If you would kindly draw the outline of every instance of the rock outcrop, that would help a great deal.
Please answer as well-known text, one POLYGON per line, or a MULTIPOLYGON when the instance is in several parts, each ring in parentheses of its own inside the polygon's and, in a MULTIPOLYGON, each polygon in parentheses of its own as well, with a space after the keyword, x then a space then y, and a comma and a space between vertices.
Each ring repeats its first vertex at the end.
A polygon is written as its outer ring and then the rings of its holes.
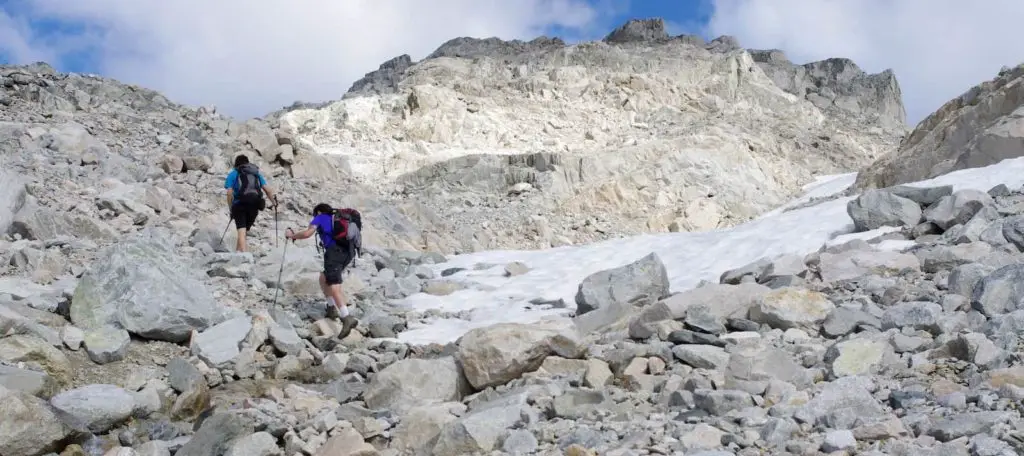
POLYGON ((997 77, 971 88, 958 97, 951 100, 920 122, 893 153, 882 157, 860 172, 855 185, 858 189, 887 187, 927 179, 961 169, 981 167, 1024 155, 1024 64, 1011 68, 1004 68, 997 77))
POLYGON ((726 36, 707 43, 695 36, 668 36, 660 19, 628 22, 601 41, 568 45, 559 39, 539 38, 527 42, 464 38, 451 39, 419 63, 399 56, 357 82, 343 99, 323 107, 289 110, 279 120, 301 149, 345 156, 355 179, 385 194, 394 194, 443 215, 436 230, 459 232, 458 239, 435 240, 439 247, 462 251, 501 248, 536 248, 579 243, 644 232, 700 231, 729 226, 753 217, 786 200, 814 175, 855 169, 892 150, 905 127, 899 86, 891 72, 867 76, 849 60, 835 59, 803 65, 791 65, 779 51, 746 51, 726 36))

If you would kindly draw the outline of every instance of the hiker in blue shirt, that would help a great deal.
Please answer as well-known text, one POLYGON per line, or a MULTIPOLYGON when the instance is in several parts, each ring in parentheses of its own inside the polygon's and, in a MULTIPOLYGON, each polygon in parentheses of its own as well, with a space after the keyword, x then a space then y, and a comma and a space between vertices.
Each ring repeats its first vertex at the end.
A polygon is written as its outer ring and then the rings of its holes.
POLYGON ((275 193, 269 186, 256 165, 251 163, 245 155, 238 155, 235 159, 234 168, 226 177, 224 185, 226 192, 229 213, 235 224, 237 232, 236 252, 246 252, 246 235, 253 225, 259 212, 268 206, 262 194, 266 193, 270 200, 270 207, 275 207, 277 202, 275 193))

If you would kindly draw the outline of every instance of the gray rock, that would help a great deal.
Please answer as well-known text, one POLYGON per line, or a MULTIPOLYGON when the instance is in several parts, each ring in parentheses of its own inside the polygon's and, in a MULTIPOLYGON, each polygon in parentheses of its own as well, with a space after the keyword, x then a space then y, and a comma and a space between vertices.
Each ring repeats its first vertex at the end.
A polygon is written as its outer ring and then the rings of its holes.
POLYGON ((82 427, 94 433, 103 433, 124 422, 130 417, 134 409, 134 397, 123 389, 113 385, 95 384, 81 387, 61 393, 51 398, 50 403, 63 417, 65 421, 76 427, 82 427))
POLYGON ((0 422, 0 454, 11 455, 37 456, 60 450, 64 446, 60 444, 72 433, 72 429, 63 423, 44 401, 23 392, 11 390, 0 385, 0 422))
POLYGON ((852 431, 850 430, 839 430, 835 431, 831 431, 827 433, 821 447, 821 450, 828 453, 856 448, 857 442, 852 431))
POLYGON ((374 375, 371 379, 363 395, 365 401, 368 407, 376 409, 385 408, 401 413, 415 406, 443 402, 458 401, 470 391, 470 387, 452 356, 435 359, 405 359, 390 365, 374 375))
POLYGON ((885 273, 897 273, 905 269, 910 270, 920 270, 920 262, 913 254, 885 251, 854 249, 834 253, 826 251, 818 255, 817 261, 808 261, 808 268, 815 271, 824 282, 835 282, 856 279, 864 276, 885 273))
POLYGON ((924 207, 930 206, 945 197, 952 195, 953 186, 948 185, 933 187, 916 187, 901 185, 883 189, 893 194, 911 200, 924 207))
POLYGON ((991 245, 981 242, 972 242, 952 246, 938 245, 917 250, 913 253, 920 261, 922 271, 931 273, 951 269, 957 266, 980 261, 993 252, 991 245))
POLYGON ((948 291, 967 298, 973 297, 975 287, 981 280, 992 272, 995 268, 979 263, 968 263, 953 268, 948 278, 947 282, 948 291))
POLYGON ((57 391, 58 386, 47 373, 41 372, 9 366, 0 365, 0 386, 13 391, 17 391, 44 398, 48 398, 57 391))
POLYGON ((216 413, 204 420, 196 433, 173 455, 178 456, 209 456, 222 455, 228 451, 236 439, 245 437, 254 433, 254 423, 252 419, 240 414, 227 412, 223 413, 216 413))
POLYGON ((945 230, 955 225, 966 223, 985 206, 990 206, 994 204, 993 198, 984 192, 972 189, 963 189, 955 192, 951 195, 941 199, 924 211, 924 218, 945 230))
POLYGON ((938 304, 930 302, 907 302, 894 305, 885 311, 881 319, 883 330, 892 329, 900 329, 907 327, 917 330, 922 330, 937 334, 941 332, 940 320, 944 319, 942 307, 938 304))
POLYGON ((4 170, 0 170, 0 235, 6 234, 12 223, 15 215, 25 205, 26 189, 23 179, 12 171, 4 170))
POLYGON ((538 448, 538 442, 533 433, 525 430, 512 430, 504 439, 501 446, 503 454, 517 455, 530 454, 534 453, 538 448))
POLYGON ((884 408, 863 385, 864 381, 859 377, 844 377, 824 385, 819 393, 799 409, 796 419, 824 428, 835 429, 852 429, 859 424, 873 422, 884 419, 887 415, 884 408))
POLYGON ((300 338, 295 330, 290 326, 284 326, 276 323, 269 326, 269 334, 271 341, 274 347, 281 352, 286 354, 297 355, 305 348, 305 342, 300 338))
POLYGON ((111 326, 106 326, 102 327, 96 327, 85 331, 85 335, 83 340, 87 354, 92 361, 98 364, 105 364, 118 361, 123 360, 127 354, 130 342, 130 336, 127 330, 111 326))
POLYGON ((179 393, 190 390, 198 382, 205 382, 206 381, 202 373, 193 365, 186 360, 181 358, 173 358, 166 366, 168 373, 168 385, 179 393))
POLYGON ((112 245, 98 255, 106 260, 93 264, 91 269, 82 277, 75 289, 70 313, 73 324, 84 329, 96 328, 116 324, 134 334, 151 339, 181 342, 188 340, 192 330, 203 330, 226 319, 228 315, 227 310, 215 301, 202 283, 187 270, 188 263, 174 253, 173 243, 157 230, 112 245))
POLYGON ((753 406, 754 402, 749 394, 743 391, 729 390, 720 390, 698 389, 693 392, 696 407, 707 412, 712 415, 721 416, 731 411, 753 406))
POLYGON ((967 436, 972 436, 986 433, 999 423, 1010 421, 1014 417, 1014 413, 998 411, 984 411, 980 412, 969 412, 952 415, 935 421, 927 433, 942 442, 946 442, 967 436))
POLYGON ((725 271, 720 277, 719 282, 723 284, 737 285, 748 281, 758 282, 766 269, 772 263, 766 258, 761 258, 749 264, 738 268, 725 271))
POLYGON ((730 356, 724 348, 710 345, 676 345, 672 351, 674 356, 683 362, 696 368, 713 369, 717 370, 723 368, 728 364, 730 356))
POLYGON ((235 359, 240 353, 240 346, 252 329, 252 319, 247 316, 240 316, 217 324, 201 332, 193 338, 192 354, 198 357, 212 367, 218 367, 235 359))
POLYGON ((972 297, 972 308, 989 317, 1008 313, 1019 309, 1024 301, 1024 264, 1013 264, 996 269, 976 284, 972 297))
POLYGON ((669 294, 669 282, 666 269, 656 253, 652 253, 634 262, 621 267, 598 272, 587 276, 579 286, 575 299, 577 307, 576 314, 581 315, 597 309, 615 304, 632 303, 643 300, 656 301, 669 294))
POLYGON ((770 292, 761 297, 758 303, 750 309, 749 316, 750 320, 776 328, 783 329, 797 328, 817 332, 818 327, 836 307, 823 293, 797 288, 782 288, 770 292))
POLYGON ((522 426, 527 428, 538 419, 528 404, 526 394, 511 394, 476 406, 466 415, 445 425, 441 431, 433 448, 433 454, 440 456, 454 456, 479 452, 486 453, 496 449, 501 439, 507 435, 511 429, 522 426))
POLYGON ((167 443, 160 440, 153 440, 143 443, 139 446, 134 448, 138 455, 139 456, 171 456, 171 452, 167 443))
POLYGON ((643 309, 629 324, 630 337, 637 339, 645 339, 655 334, 653 323, 661 321, 683 319, 690 312, 712 315, 724 323, 731 318, 746 318, 752 306, 758 303, 762 297, 772 290, 766 286, 750 283, 745 283, 738 285, 712 284, 691 289, 673 295, 643 309))
POLYGON ((277 438, 266 432, 259 432, 234 440, 228 449, 223 456, 280 456, 282 453, 277 444, 277 438))
POLYGON ((857 310, 846 307, 839 307, 830 312, 822 324, 821 333, 826 336, 834 338, 846 335, 852 333, 860 326, 866 327, 881 328, 881 319, 861 310, 857 310))
POLYGON ((847 213, 853 220, 857 232, 873 230, 885 226, 915 226, 921 221, 922 211, 918 203, 883 190, 868 190, 847 204, 847 213))

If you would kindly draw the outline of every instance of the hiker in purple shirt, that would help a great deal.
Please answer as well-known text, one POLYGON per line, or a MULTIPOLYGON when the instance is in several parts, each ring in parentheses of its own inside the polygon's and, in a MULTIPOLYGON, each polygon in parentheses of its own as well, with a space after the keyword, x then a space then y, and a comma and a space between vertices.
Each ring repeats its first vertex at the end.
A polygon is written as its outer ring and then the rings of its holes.
POLYGON ((319 278, 321 289, 327 300, 328 317, 336 319, 340 318, 343 324, 339 338, 345 338, 359 322, 350 313, 341 288, 343 270, 353 261, 360 246, 361 241, 358 224, 362 223, 349 218, 351 213, 359 214, 352 210, 336 210, 324 202, 315 206, 312 219, 305 230, 297 233, 287 229, 285 237, 292 240, 309 238, 314 234, 319 234, 320 241, 324 247, 323 269, 319 278))

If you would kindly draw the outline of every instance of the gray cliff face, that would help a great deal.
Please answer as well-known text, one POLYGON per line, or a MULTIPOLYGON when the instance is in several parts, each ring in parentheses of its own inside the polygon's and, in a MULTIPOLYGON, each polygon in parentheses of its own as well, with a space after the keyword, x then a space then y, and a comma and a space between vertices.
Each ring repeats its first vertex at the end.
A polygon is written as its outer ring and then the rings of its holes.
MULTIPOLYGON (((781 89, 806 99, 827 113, 877 116, 877 123, 886 128, 906 129, 906 117, 900 86, 893 72, 888 70, 875 74, 867 74, 852 61, 844 58, 833 58, 799 65, 792 63, 781 50, 752 50, 747 50, 758 64, 781 89)), ((526 64, 548 58, 570 45, 558 38, 540 37, 527 42, 516 40, 507 41, 492 37, 484 39, 460 37, 447 41, 420 62, 413 62, 408 55, 395 57, 353 84, 344 98, 380 94, 395 93, 408 68, 428 60, 444 57, 469 59, 487 57, 510 63, 526 64)), ((708 42, 694 35, 669 36, 663 18, 632 19, 614 30, 603 39, 602 43, 613 46, 658 46, 679 43, 685 43, 717 53, 726 53, 742 49, 735 37, 722 36, 708 42)), ((573 64, 601 64, 606 62, 581 62, 569 55, 567 62, 573 64)))
POLYGON ((945 104, 918 124, 894 153, 881 157, 861 172, 855 185, 859 188, 879 188, 927 179, 961 169, 981 167, 1024 155, 1024 64, 1011 68, 1004 68, 997 77, 973 87, 945 104))

